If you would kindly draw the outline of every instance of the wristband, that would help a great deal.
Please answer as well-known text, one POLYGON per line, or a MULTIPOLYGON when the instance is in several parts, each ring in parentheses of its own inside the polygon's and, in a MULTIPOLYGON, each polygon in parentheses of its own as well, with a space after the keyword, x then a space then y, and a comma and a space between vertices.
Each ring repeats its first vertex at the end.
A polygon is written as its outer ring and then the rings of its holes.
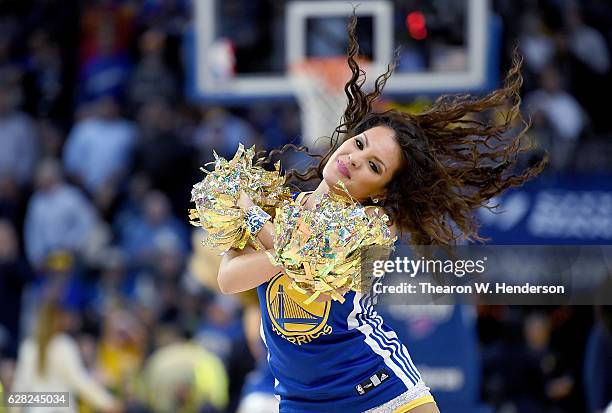
POLYGON ((254 205, 248 209, 245 215, 245 227, 250 231, 251 236, 256 237, 263 227, 268 220, 272 217, 264 211, 258 206, 254 205))

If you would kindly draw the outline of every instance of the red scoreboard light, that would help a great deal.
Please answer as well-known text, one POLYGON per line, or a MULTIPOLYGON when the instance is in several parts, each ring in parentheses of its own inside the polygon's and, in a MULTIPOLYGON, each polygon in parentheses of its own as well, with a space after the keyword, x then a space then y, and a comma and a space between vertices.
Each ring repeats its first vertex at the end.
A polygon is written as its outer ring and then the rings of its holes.
POLYGON ((410 34, 410 36, 416 40, 424 40, 427 36, 427 31, 425 15, 419 11, 415 11, 410 13, 406 17, 406 26, 410 34))

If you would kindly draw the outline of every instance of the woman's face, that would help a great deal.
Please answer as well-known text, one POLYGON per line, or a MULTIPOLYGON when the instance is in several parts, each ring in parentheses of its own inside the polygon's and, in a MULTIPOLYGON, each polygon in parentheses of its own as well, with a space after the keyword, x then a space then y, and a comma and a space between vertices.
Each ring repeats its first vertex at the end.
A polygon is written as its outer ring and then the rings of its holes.
POLYGON ((384 126, 376 126, 361 133, 345 141, 332 155, 323 170, 323 179, 331 189, 337 191, 336 186, 338 181, 342 181, 353 198, 363 202, 371 198, 383 198, 385 194, 385 189, 395 173, 401 166, 402 160, 400 147, 395 138, 395 132, 391 128, 384 126))

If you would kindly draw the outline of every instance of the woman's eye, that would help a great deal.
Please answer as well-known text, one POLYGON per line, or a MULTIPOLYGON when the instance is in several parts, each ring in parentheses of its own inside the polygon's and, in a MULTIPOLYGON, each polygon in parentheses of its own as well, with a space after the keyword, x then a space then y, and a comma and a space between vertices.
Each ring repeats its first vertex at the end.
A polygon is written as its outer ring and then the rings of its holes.
POLYGON ((370 161, 369 163, 371 168, 375 173, 379 173, 379 169, 377 165, 375 163, 370 161))
POLYGON ((363 143, 358 139, 356 139, 356 143, 357 147, 361 150, 363 150, 363 143))

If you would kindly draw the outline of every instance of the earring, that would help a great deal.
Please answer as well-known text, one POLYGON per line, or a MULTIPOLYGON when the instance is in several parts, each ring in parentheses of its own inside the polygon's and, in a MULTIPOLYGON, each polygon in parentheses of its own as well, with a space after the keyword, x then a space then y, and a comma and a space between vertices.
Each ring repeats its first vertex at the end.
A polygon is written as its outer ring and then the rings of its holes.
POLYGON ((373 198, 372 201, 373 203, 377 204, 379 201, 379 199, 377 198, 373 198))

